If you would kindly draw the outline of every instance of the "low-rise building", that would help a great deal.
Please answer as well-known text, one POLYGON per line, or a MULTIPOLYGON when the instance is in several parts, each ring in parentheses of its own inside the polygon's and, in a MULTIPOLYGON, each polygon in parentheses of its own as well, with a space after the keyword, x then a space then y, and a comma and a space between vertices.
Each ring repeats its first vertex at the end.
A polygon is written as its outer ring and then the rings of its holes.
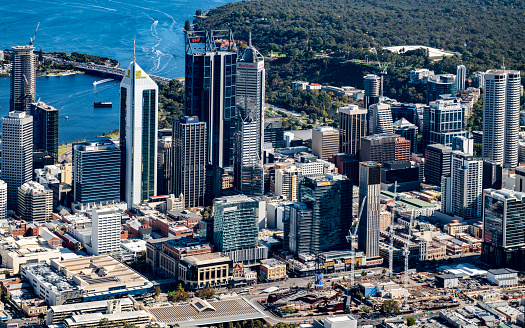
POLYGON ((135 311, 120 313, 105 314, 99 313, 93 313, 85 315, 75 315, 65 320, 64 327, 69 328, 87 328, 94 327, 92 328, 100 327, 100 320, 107 320, 109 326, 114 327, 122 326, 125 323, 138 326, 139 327, 144 327, 151 322, 152 315, 143 310, 139 311, 135 311))
POLYGON ((435 276, 435 280, 436 286, 443 288, 455 288, 459 286, 459 280, 457 276, 453 274, 444 274, 442 275, 437 275, 435 276))
POLYGON ((108 300, 88 302, 51 306, 46 314, 46 325, 54 325, 63 324, 66 319, 71 317, 74 315, 85 315, 95 313, 103 313, 105 314, 115 312, 119 313, 122 312, 128 312, 133 310, 133 302, 128 298, 121 298, 123 299, 108 300))
POLYGON ((14 274, 18 274, 20 271, 20 266, 28 263, 43 262, 49 263, 52 259, 60 259, 61 255, 60 250, 49 245, 45 239, 41 237, 7 237, 0 239, 0 255, 2 263, 2 267, 12 269, 14 274))
POLYGON ((233 266, 233 261, 228 257, 215 253, 208 253, 210 254, 205 254, 190 256, 186 257, 179 262, 179 279, 187 289, 194 290, 206 287, 206 286, 215 287, 222 287, 227 286, 231 279, 231 270, 233 266))
POLYGON ((269 259, 265 260, 261 260, 260 270, 261 274, 265 280, 269 282, 284 279, 288 277, 286 273, 286 265, 285 263, 275 259, 269 259))
POLYGON ((503 287, 510 286, 514 286, 518 284, 518 271, 510 269, 504 268, 502 269, 492 269, 487 271, 487 280, 494 285, 503 287))

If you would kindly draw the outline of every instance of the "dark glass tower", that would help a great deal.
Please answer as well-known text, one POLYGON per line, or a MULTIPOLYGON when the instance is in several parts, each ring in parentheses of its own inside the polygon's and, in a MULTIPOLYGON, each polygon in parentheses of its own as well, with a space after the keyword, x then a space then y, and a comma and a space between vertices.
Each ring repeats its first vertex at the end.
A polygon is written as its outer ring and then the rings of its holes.
POLYGON ((51 157, 54 165, 58 162, 58 140, 59 118, 59 114, 58 109, 41 102, 31 104, 30 114, 33 116, 33 129, 34 127, 33 137, 34 149, 37 151, 42 151, 51 157))

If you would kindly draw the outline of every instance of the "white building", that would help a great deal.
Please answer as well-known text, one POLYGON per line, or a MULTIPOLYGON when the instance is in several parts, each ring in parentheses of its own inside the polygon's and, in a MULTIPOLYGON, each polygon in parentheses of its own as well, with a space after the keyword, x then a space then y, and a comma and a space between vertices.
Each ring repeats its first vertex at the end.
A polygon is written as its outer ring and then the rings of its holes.
POLYGON ((513 270, 503 268, 505 269, 492 269, 487 271, 487 280, 494 285, 503 287, 510 286, 514 286, 518 285, 518 271, 513 270))
POLYGON ((287 200, 297 202, 299 194, 298 193, 299 177, 302 173, 302 170, 293 165, 283 169, 277 169, 275 172, 275 195, 286 197, 287 200))
POLYGON ((383 133, 393 133, 393 122, 391 109, 389 104, 372 104, 369 109, 369 135, 383 133))
POLYGON ((520 71, 496 70, 488 70, 485 75, 485 83, 483 97, 483 137, 482 141, 483 157, 493 160, 507 168, 513 168, 517 166, 518 160, 518 142, 520 125, 519 118, 521 87, 520 71))
POLYGON ((451 172, 450 176, 443 176, 442 181, 442 208, 445 213, 455 215, 467 219, 481 218, 482 212, 482 203, 483 163, 482 159, 473 157, 473 155, 455 151, 452 153, 451 166, 451 172))
POLYGON ((92 234, 91 238, 92 246, 92 253, 95 255, 108 254, 120 251, 121 215, 120 211, 105 208, 107 209, 93 209, 92 214, 92 234))
POLYGON ((413 83, 419 83, 426 84, 428 76, 430 76, 434 75, 434 71, 429 70, 425 68, 421 69, 415 69, 411 70, 410 75, 410 82, 413 83))
POLYGON ((0 248, 1 266, 5 268, 12 269, 14 274, 18 274, 20 271, 20 266, 28 263, 43 262, 49 263, 51 259, 61 259, 61 254, 60 250, 52 247, 47 244, 43 238, 39 237, 19 237, 15 238, 11 237, 7 237, 0 240, 0 248))
POLYGON ((466 77, 466 67, 462 64, 457 66, 457 91, 462 91, 466 89, 465 85, 466 77))
POLYGON ((7 184, 4 180, 0 180, 0 220, 6 219, 7 215, 7 184))
POLYGON ((120 133, 120 147, 122 151, 122 164, 121 181, 125 184, 123 198, 130 208, 156 195, 157 169, 157 150, 158 144, 157 140, 158 128, 158 86, 143 70, 136 62, 135 58, 129 66, 120 85, 121 89, 120 94, 121 98, 125 103, 121 105, 121 112, 120 133))

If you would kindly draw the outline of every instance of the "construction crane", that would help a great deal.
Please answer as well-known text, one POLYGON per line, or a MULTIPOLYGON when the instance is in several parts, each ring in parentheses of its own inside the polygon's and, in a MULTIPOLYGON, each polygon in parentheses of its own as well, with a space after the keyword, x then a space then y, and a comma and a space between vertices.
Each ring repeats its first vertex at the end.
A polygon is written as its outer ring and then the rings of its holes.
POLYGON ((410 253, 409 244, 410 240, 409 239, 411 235, 411 230, 413 222, 414 210, 413 208, 412 211, 409 225, 408 230, 408 238, 405 243, 403 252, 404 258, 404 308, 408 308, 408 281, 409 261, 409 257, 410 253))
POLYGON ((29 45, 32 46, 33 46, 34 41, 36 37, 36 33, 37 34, 40 23, 39 21, 38 23, 33 37, 31 38, 30 39, 29 45))
POLYGON ((395 203, 397 199, 397 185, 398 187, 397 181, 395 181, 394 188, 394 205, 392 209, 391 216, 390 230, 389 237, 390 235, 389 256, 389 274, 391 278, 393 275, 393 257, 394 249, 393 251, 394 227, 394 219, 395 203))
POLYGON ((355 273, 355 260, 356 254, 355 247, 355 243, 357 235, 359 223, 367 196, 364 196, 359 212, 357 219, 356 226, 355 225, 353 233, 352 231, 352 227, 349 231, 349 235, 346 237, 348 242, 350 242, 352 258, 351 265, 351 289, 354 285, 355 273))
POLYGON ((381 80, 380 92, 380 96, 383 97, 383 85, 384 75, 387 75, 387 65, 383 66, 382 66, 380 61, 378 55, 377 49, 374 47, 373 46, 372 51, 375 53, 377 62, 380 70, 380 73, 379 73, 381 80))

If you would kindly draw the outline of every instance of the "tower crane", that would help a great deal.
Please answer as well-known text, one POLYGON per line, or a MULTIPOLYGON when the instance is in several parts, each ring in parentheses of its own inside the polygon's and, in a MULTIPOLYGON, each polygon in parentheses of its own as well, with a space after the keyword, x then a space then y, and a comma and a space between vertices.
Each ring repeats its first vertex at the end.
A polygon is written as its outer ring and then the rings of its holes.
POLYGON ((356 226, 355 225, 353 233, 352 231, 352 227, 349 231, 349 235, 346 237, 348 242, 350 242, 352 258, 351 267, 351 289, 354 285, 355 273, 355 258, 356 254, 355 247, 355 243, 359 225, 360 220, 362 213, 367 196, 364 196, 359 212, 357 219, 356 226))
POLYGON ((394 188, 394 207, 392 208, 391 217, 390 230, 389 237, 390 235, 389 256, 389 274, 391 278, 393 275, 393 254, 394 250, 393 249, 394 229, 394 217, 395 203, 397 199, 397 185, 398 187, 397 181, 395 181, 394 188))
MULTIPOLYGON (((410 240, 407 239, 407 241, 404 246, 403 252, 404 258, 404 308, 408 308, 408 280, 409 260, 410 250, 408 245, 410 240)), ((409 239, 411 235, 411 231, 413 222, 414 211, 412 208, 412 210, 408 231, 408 237, 409 239)))
POLYGON ((29 45, 32 46, 33 46, 34 41, 36 37, 36 33, 37 34, 40 23, 41 22, 38 22, 35 32, 32 38, 30 38, 30 40, 29 45))

